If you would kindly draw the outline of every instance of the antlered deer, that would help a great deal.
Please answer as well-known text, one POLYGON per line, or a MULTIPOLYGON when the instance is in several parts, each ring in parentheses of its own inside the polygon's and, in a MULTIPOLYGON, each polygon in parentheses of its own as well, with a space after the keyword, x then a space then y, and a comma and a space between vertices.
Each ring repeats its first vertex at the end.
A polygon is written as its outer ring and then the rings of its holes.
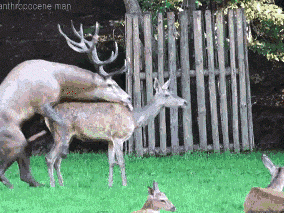
POLYGON ((269 157, 263 154, 262 159, 264 166, 270 171, 271 177, 271 181, 269 185, 265 188, 253 187, 250 192, 247 196, 244 205, 244 211, 248 213, 251 212, 284 212, 284 195, 282 191, 284 186, 284 167, 276 167, 273 163, 269 158, 269 157))
MULTIPOLYGON (((66 132, 66 125, 62 117, 52 107, 62 99, 77 100, 89 100, 93 101, 99 98, 109 101, 122 103, 132 109, 131 100, 130 96, 118 86, 116 82, 111 79, 111 75, 104 72, 102 65, 113 61, 117 55, 117 46, 116 53, 111 55, 110 59, 106 61, 100 61, 97 56, 96 47, 98 34, 98 26, 91 42, 84 39, 82 24, 79 32, 76 31, 72 25, 74 32, 81 40, 77 45, 73 42, 74 47, 82 49, 90 55, 95 55, 92 58, 92 63, 101 65, 99 74, 75 66, 41 60, 32 60, 26 61, 20 64, 13 69, 4 80, 0 86, 0 175, 0 179, 7 187, 14 188, 4 174, 7 169, 14 161, 18 161, 20 172, 20 178, 31 186, 39 186, 40 184, 35 181, 30 171, 30 162, 29 157, 25 150, 27 142, 21 130, 21 124, 26 120, 36 113, 38 113, 57 123, 61 133, 66 132)), ((47 156, 47 160, 55 158, 53 156, 59 153, 66 157, 68 150, 67 140, 64 133, 61 138, 62 142, 59 149, 51 151, 47 156)), ((114 74, 121 73, 127 69, 126 66, 114 74)), ((67 42, 71 48, 70 39, 67 42)))
POLYGON ((176 210, 175 206, 169 201, 167 197, 164 193, 160 191, 158 187, 158 183, 154 181, 153 184, 153 188, 148 187, 148 192, 149 194, 147 200, 141 210, 135 211, 131 213, 160 213, 160 210, 175 212, 176 210))
MULTIPOLYGON (((113 182, 113 168, 116 163, 115 158, 116 158, 121 170, 122 185, 127 185, 124 160, 123 155, 123 143, 130 138, 133 133, 134 129, 139 127, 145 123, 150 118, 154 118, 160 111, 164 107, 175 107, 180 106, 185 107, 188 103, 183 99, 168 92, 169 80, 161 87, 157 79, 155 79, 154 87, 156 91, 156 94, 149 104, 140 109, 135 109, 131 111, 123 105, 118 103, 77 103, 79 102, 61 103, 54 107, 57 113, 63 117, 67 126, 66 137, 70 144, 73 135, 82 140, 91 139, 101 139, 109 141, 108 146, 109 170, 109 186, 112 186, 113 182)), ((63 186, 63 179, 60 170, 61 157, 57 155, 51 161, 47 163, 50 177, 50 185, 54 188, 55 182, 53 173, 54 167, 57 173, 59 184, 63 186)), ((58 125, 50 119, 45 118, 46 124, 54 136, 55 142, 55 149, 59 149, 60 145, 62 142, 61 138, 63 133, 60 130, 58 125)))

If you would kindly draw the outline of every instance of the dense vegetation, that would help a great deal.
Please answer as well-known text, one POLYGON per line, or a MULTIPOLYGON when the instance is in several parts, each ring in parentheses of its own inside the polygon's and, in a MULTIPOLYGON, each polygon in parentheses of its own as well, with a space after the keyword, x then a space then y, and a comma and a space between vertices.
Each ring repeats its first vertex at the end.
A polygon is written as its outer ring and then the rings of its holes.
MULTIPOLYGON (((284 3, 280 1, 268 0, 259 0, 255 1, 251 0, 200 0, 196 1, 196 5, 197 9, 206 10, 204 9, 219 10, 223 10, 226 12, 228 8, 244 8, 247 19, 250 24, 249 47, 251 50, 265 56, 268 60, 272 60, 271 59, 284 62, 284 46, 283 42, 284 38, 284 15, 281 6, 284 6, 284 3), (277 6, 275 3, 277 2, 280 6, 277 6)), ((153 11, 153 18, 155 22, 157 12, 178 11, 182 9, 182 0, 138 0, 142 8, 142 11, 153 11)))

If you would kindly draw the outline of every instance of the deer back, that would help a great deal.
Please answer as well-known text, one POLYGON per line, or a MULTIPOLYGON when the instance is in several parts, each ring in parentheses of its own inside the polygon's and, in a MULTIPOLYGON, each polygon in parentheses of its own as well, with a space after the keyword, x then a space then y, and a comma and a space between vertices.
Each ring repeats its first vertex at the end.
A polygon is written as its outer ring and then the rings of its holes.
MULTIPOLYGON (((134 130, 135 125, 134 121, 133 114, 128 108, 121 104, 117 103, 106 103, 108 102, 94 103, 68 102, 70 103, 61 103, 54 107, 54 108, 64 119, 70 133, 77 135, 79 138, 83 139, 87 138, 90 139, 94 139, 98 138, 102 139, 111 140, 114 138, 127 140, 132 134, 134 130)), ((53 123, 54 126, 57 130, 58 128, 57 124, 53 123)))
POLYGON ((284 196, 282 192, 279 192, 274 190, 270 188, 265 188, 253 187, 250 191, 246 198, 244 205, 244 211, 247 212, 265 212, 272 211, 276 212, 283 211, 284 209, 283 202, 284 204, 284 196))

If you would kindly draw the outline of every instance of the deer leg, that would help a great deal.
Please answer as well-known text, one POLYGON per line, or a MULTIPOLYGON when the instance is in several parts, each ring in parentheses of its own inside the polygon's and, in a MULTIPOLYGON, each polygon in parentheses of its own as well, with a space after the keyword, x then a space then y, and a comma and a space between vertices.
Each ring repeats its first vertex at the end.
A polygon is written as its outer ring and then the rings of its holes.
POLYGON ((55 181, 53 172, 54 170, 54 164, 55 160, 51 158, 49 158, 50 156, 49 157, 50 152, 46 157, 47 158, 45 158, 48 169, 48 171, 50 179, 50 185, 51 187, 55 187, 55 181))
POLYGON ((62 135, 61 141, 62 139, 61 149, 62 149, 60 153, 62 158, 66 158, 68 154, 69 145, 68 144, 69 141, 67 141, 65 135, 67 131, 67 128, 65 124, 63 119, 52 107, 49 103, 42 105, 42 111, 44 112, 44 116, 49 118, 50 119, 54 122, 56 122, 59 126, 59 132, 63 134, 62 135))
POLYGON ((113 142, 109 142, 108 145, 108 151, 109 167, 109 187, 112 187, 113 183, 113 168, 116 163, 115 160, 115 155, 113 142))
POLYGON ((62 175, 60 169, 62 158, 58 157, 55 162, 54 167, 57 173, 58 181, 59 181, 59 185, 61 186, 65 185, 63 183, 63 181, 62 175))
MULTIPOLYGON (((61 159, 59 151, 61 146, 61 141, 62 135, 59 129, 58 125, 53 125, 51 122, 51 132, 53 133, 54 143, 55 143, 53 147, 50 152, 46 155, 46 161, 50 178, 50 185, 51 187, 55 187, 54 173, 54 167, 57 173, 59 183, 62 187, 63 183, 63 180, 60 169, 61 159)), ((72 136, 72 134, 71 134, 64 135, 68 142, 68 145, 71 140, 72 136)))
POLYGON ((30 170, 30 160, 25 154, 21 155, 17 160, 20 171, 20 176, 21 180, 29 184, 29 185, 34 187, 43 186, 43 184, 38 183, 33 177, 30 170))
POLYGON ((10 161, 8 164, 3 161, 2 160, 0 167, 0 181, 7 187, 11 189, 13 189, 13 185, 10 182, 5 176, 5 174, 4 176, 5 172, 7 169, 8 168, 12 165, 13 162, 14 164, 14 161, 10 161))
POLYGON ((118 164, 120 167, 121 172, 122 184, 123 186, 127 186, 127 182, 125 170, 125 164, 123 154, 123 141, 122 143, 118 142, 116 142, 115 145, 115 153, 118 163, 118 164))
POLYGON ((20 176, 22 180, 30 184, 30 186, 39 186, 40 184, 34 180, 30 172, 30 162, 28 157, 28 153, 26 148, 27 142, 22 132, 18 126, 12 124, 9 126, 9 130, 1 130, 0 153, 0 178, 3 183, 8 187, 12 188, 12 186, 4 175, 6 169, 10 167, 15 160, 17 160, 20 170, 20 176))

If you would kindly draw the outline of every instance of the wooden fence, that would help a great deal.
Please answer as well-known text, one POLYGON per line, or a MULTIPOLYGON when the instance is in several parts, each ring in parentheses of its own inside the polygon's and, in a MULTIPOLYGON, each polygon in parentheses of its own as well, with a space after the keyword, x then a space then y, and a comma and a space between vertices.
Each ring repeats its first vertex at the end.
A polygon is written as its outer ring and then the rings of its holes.
POLYGON ((151 13, 144 13, 144 41, 140 42, 139 33, 139 16, 126 14, 126 56, 129 63, 129 69, 126 76, 127 86, 127 92, 133 97, 134 107, 140 107, 148 103, 153 96, 153 80, 156 76, 162 85, 172 75, 173 80, 170 86, 171 90, 188 101, 189 105, 186 109, 178 109, 162 110, 158 117, 145 127, 137 129, 131 139, 125 143, 125 148, 128 153, 135 151, 140 156, 146 153, 153 154, 159 153, 163 154, 184 152, 196 150, 213 150, 217 153, 221 150, 238 152, 242 150, 251 150, 254 146, 250 90, 246 33, 246 22, 242 9, 228 11, 227 16, 220 13, 212 15, 210 11, 194 11, 192 20, 188 17, 188 11, 183 11, 179 16, 179 28, 173 12, 166 13, 166 19, 162 14, 158 14, 157 22, 154 27, 151 22, 151 13), (141 44, 143 48, 143 54, 141 54, 141 44))

